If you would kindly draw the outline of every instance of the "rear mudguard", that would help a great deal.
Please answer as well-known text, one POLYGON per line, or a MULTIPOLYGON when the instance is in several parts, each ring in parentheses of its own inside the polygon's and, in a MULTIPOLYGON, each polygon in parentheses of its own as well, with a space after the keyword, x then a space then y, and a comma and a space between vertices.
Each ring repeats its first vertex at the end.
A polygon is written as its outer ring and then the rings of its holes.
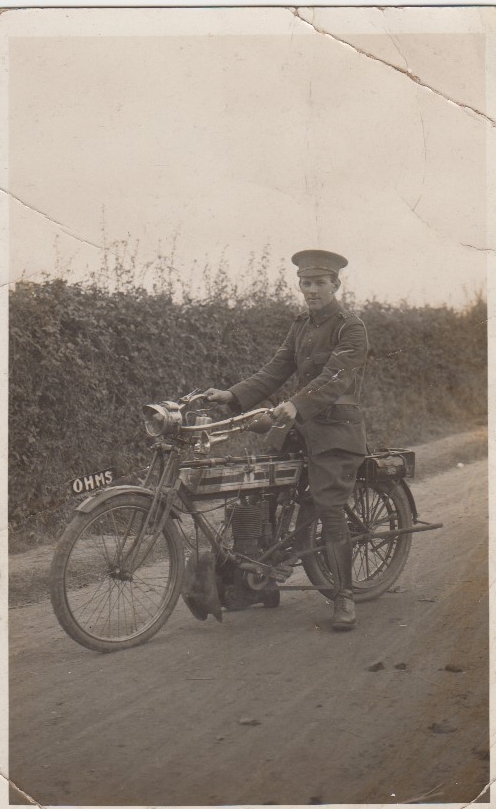
MULTIPOLYGON (((113 486, 95 493, 89 497, 77 506, 76 511, 85 513, 89 513, 102 503, 111 498, 116 494, 138 494, 146 497, 152 501, 156 493, 149 489, 135 485, 122 485, 120 486, 113 486)), ((180 512, 174 507, 171 508, 171 516, 175 519, 180 519, 180 512)), ((165 506, 165 497, 161 495, 161 501, 165 506)))
POLYGON ((399 483, 405 493, 406 497, 407 497, 412 514, 412 518, 414 525, 418 520, 418 513, 414 498, 410 488, 403 478, 399 483))

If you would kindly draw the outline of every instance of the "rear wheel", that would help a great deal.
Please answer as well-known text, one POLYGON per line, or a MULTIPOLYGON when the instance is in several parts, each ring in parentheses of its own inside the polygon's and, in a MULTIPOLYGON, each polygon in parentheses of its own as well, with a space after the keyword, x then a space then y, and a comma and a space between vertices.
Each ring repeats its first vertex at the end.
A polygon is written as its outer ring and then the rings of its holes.
POLYGON ((170 616, 180 595, 184 572, 184 556, 182 542, 171 519, 156 539, 152 539, 151 525, 146 529, 136 553, 129 557, 129 550, 134 547, 150 510, 151 498, 137 494, 117 493, 87 513, 78 512, 65 531, 56 549, 50 572, 51 601, 57 618, 64 629, 74 640, 89 649, 104 652, 130 648, 149 640, 160 629, 170 616))
MULTIPOLYGON (((399 485, 368 484, 358 480, 354 492, 347 505, 347 518, 353 542, 353 586, 356 602, 375 599, 391 588, 404 569, 411 548, 411 533, 374 538, 373 533, 384 533, 412 527, 411 509, 405 493, 399 485), (368 536, 359 537, 367 531, 368 536)), ((315 552, 302 558, 302 564, 309 579, 327 599, 333 597, 333 580, 322 541, 320 521, 316 521, 305 533, 304 548, 315 552)))

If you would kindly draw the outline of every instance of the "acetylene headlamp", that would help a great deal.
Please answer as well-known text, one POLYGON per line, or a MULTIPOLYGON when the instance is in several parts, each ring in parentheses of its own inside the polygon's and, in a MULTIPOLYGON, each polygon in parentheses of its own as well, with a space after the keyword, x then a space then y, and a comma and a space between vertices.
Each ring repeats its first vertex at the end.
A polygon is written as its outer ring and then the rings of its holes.
POLYGON ((142 406, 142 411, 144 416, 146 432, 152 437, 168 436, 177 434, 182 424, 182 415, 180 407, 177 403, 169 401, 164 401, 157 404, 150 404, 142 406))

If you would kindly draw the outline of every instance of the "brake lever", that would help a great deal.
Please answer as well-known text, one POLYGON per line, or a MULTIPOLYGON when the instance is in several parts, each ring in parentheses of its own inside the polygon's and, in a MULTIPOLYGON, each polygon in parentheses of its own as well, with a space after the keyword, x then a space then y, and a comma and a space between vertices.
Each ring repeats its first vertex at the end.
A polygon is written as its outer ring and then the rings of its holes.
POLYGON ((189 405, 193 402, 200 399, 205 399, 204 393, 200 393, 201 389, 197 388, 190 393, 179 399, 181 409, 189 405))

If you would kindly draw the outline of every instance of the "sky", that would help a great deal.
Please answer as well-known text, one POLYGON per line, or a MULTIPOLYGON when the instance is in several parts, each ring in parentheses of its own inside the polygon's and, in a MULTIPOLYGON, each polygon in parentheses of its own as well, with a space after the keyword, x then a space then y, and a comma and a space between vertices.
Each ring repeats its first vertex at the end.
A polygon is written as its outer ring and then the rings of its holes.
POLYGON ((450 18, 439 9, 300 9, 301 20, 290 9, 143 9, 138 17, 130 10, 72 10, 64 23, 64 10, 36 14, 9 38, 9 279, 41 280, 41 273, 81 281, 101 272, 103 244, 135 253, 136 276, 149 283, 145 267, 161 254, 169 258, 191 289, 201 295, 204 266, 216 269, 222 262, 233 280, 242 284, 249 280, 250 257, 269 252, 271 277, 282 267, 291 287, 297 289, 291 254, 305 248, 322 248, 345 254, 350 264, 342 274, 344 287, 361 300, 462 305, 485 287, 487 254, 486 141, 491 126, 482 114, 486 110, 484 25, 471 9, 460 9, 450 18))

